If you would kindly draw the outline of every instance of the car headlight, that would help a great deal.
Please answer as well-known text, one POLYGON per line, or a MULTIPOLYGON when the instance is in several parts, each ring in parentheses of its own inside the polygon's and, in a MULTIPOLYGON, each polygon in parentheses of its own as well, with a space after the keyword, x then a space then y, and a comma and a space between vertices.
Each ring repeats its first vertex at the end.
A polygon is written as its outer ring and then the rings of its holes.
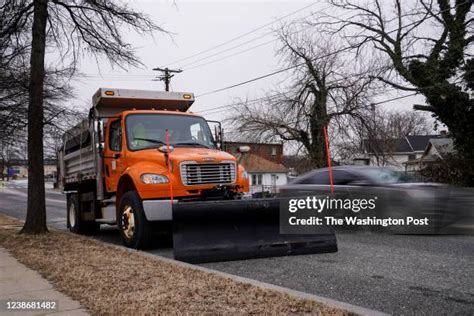
POLYGON ((163 175, 157 174, 145 174, 141 175, 141 181, 146 184, 159 184, 168 183, 169 181, 167 177, 163 175))
POLYGON ((248 173, 244 170, 242 173, 242 177, 245 179, 248 179, 248 173))

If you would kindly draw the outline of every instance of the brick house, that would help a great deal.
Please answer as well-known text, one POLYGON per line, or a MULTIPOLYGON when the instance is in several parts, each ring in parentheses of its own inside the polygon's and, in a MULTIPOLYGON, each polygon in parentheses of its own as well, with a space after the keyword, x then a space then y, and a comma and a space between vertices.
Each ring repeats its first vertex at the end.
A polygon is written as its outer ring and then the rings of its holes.
POLYGON ((224 142, 224 150, 229 153, 237 157, 249 175, 250 181, 250 187, 251 193, 265 192, 274 193, 276 192, 278 186, 285 185, 288 181, 288 171, 286 167, 282 165, 283 155, 283 144, 236 142, 224 142), (243 155, 239 153, 238 148, 242 146, 250 146, 250 152, 243 155))

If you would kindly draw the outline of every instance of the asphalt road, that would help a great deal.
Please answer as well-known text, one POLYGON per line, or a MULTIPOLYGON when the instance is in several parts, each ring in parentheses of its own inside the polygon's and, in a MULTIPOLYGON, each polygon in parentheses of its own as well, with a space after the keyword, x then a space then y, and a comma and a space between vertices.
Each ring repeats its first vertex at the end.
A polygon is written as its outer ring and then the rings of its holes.
MULTIPOLYGON (((272 258, 203 264, 209 268, 298 290, 397 315, 433 315, 474 314, 474 236, 400 236, 363 233, 359 234, 338 234, 339 253, 272 258)), ((23 183, 16 183, 0 190, 0 212, 24 220, 26 212, 26 191, 23 183)), ((63 196, 56 192, 48 191, 47 198, 48 224, 65 230, 65 202, 63 196)), ((120 243, 118 232, 111 227, 102 229, 97 238, 112 243, 120 243)), ((172 257, 172 249, 157 247, 149 251, 154 254, 172 257)))

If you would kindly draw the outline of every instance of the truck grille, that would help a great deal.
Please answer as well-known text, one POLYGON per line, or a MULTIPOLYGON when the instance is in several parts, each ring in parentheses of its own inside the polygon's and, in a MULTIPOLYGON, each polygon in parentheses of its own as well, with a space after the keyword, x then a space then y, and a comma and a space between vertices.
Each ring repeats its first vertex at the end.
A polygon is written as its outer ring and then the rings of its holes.
POLYGON ((180 171, 183 184, 188 185, 213 184, 226 184, 235 182, 235 163, 205 164, 187 163, 181 164, 180 171))

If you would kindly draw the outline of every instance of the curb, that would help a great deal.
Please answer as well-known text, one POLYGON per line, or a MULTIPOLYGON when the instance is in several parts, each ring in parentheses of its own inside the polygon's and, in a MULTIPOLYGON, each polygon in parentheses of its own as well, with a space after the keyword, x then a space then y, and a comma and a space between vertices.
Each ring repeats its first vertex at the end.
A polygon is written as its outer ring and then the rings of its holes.
POLYGON ((125 251, 138 254, 152 259, 156 261, 164 262, 191 269, 208 273, 223 277, 237 282, 250 284, 266 290, 273 290, 293 297, 315 301, 331 307, 344 310, 357 315, 380 316, 390 315, 389 314, 363 307, 347 303, 324 297, 299 291, 275 285, 244 277, 238 276, 204 267, 153 254, 108 243, 92 238, 91 239, 108 245, 119 250, 125 251))
MULTIPOLYGON (((204 267, 153 254, 102 241, 92 237, 74 234, 68 231, 61 230, 53 227, 48 227, 48 229, 73 235, 76 237, 87 239, 100 243, 119 250, 144 256, 159 262, 163 262, 211 274, 226 278, 241 283, 246 283, 260 288, 266 290, 271 290, 301 299, 311 300, 331 307, 347 311, 357 315, 380 316, 390 315, 389 314, 363 307, 328 298, 283 287, 244 277, 238 276, 204 267)), ((3 214, 2 215, 21 222, 25 222, 7 215, 3 214)))

